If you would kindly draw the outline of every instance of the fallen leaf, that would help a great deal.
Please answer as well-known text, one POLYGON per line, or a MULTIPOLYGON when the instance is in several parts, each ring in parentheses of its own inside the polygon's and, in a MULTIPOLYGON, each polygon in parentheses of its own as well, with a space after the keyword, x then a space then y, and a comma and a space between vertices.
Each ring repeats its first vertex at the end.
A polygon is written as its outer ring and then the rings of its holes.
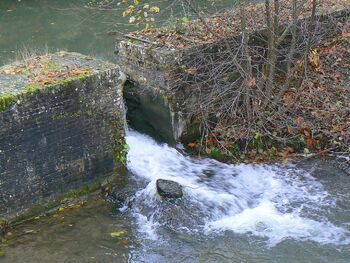
POLYGON ((308 138, 312 137, 311 136, 310 133, 306 130, 304 130, 304 135, 308 138))
POLYGON ((123 245, 128 245, 129 244, 129 240, 128 239, 124 239, 119 242, 119 243, 123 245))
POLYGON ((184 44, 180 44, 176 46, 176 48, 181 49, 182 49, 186 46, 184 44))
POLYGON ((23 245, 27 245, 28 243, 28 241, 23 239, 22 239, 15 241, 19 244, 23 245))
POLYGON ((197 144, 192 142, 193 143, 189 143, 186 145, 190 148, 195 148, 197 144))
POLYGON ((310 138, 306 140, 306 145, 309 147, 313 147, 315 145, 315 141, 312 139, 310 138))
POLYGON ((75 75, 81 75, 90 74, 91 72, 91 70, 78 69, 74 69, 72 70, 68 73, 75 75))
POLYGON ((124 235, 126 233, 123 231, 118 231, 110 233, 111 237, 115 238, 113 237, 119 237, 124 235))
POLYGON ((252 87, 256 85, 256 78, 251 78, 253 79, 247 80, 245 81, 245 85, 248 87, 252 87))
POLYGON ((290 153, 293 153, 295 151, 293 147, 287 147, 287 151, 290 153))
POLYGON ((311 65, 315 68, 318 68, 319 66, 319 56, 316 51, 313 51, 309 56, 309 60, 311 65))

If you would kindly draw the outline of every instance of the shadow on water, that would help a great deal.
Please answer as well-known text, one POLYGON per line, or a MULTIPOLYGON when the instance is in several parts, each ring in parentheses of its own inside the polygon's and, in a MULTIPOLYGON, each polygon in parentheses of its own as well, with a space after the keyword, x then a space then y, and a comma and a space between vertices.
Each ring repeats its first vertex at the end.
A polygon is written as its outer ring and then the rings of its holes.
MULTIPOLYGON (((135 235, 135 227, 132 217, 119 211, 116 204, 107 201, 103 199, 98 194, 82 201, 82 207, 77 207, 73 206, 50 214, 41 216, 31 221, 22 224, 11 229, 9 233, 5 235, 0 246, 6 254, 0 258, 0 262, 18 263, 65 262, 69 263, 98 262, 128 262, 132 256, 132 251, 136 249, 140 246, 135 235), (111 235, 116 232, 115 236, 111 235)), ((136 184, 132 183, 130 174, 122 178, 118 177, 118 182, 115 188, 119 190, 118 194, 126 193, 127 191, 131 191, 136 184)))

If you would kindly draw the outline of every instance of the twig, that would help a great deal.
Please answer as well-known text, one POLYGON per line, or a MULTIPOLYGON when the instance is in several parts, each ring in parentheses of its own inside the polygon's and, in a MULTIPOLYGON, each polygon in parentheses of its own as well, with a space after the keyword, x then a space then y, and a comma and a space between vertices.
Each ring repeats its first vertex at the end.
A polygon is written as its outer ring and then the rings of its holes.
POLYGON ((129 35, 125 34, 127 35, 123 35, 124 38, 126 38, 139 41, 145 43, 155 45, 159 45, 158 43, 145 39, 129 35))

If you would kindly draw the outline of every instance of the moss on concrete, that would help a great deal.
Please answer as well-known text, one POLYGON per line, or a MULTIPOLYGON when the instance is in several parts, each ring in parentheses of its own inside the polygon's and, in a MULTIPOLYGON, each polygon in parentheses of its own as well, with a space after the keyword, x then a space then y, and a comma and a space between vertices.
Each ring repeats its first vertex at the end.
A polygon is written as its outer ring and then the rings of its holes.
MULTIPOLYGON (((75 203, 80 201, 89 196, 97 196, 100 192, 102 184, 106 180, 100 180, 85 184, 78 188, 73 188, 66 191, 64 189, 60 189, 62 193, 60 196, 42 203, 37 204, 33 206, 29 209, 18 214, 10 217, 4 218, 0 218, 0 225, 9 228, 14 225, 16 225, 32 219, 43 214, 50 214, 56 211, 61 207, 67 206, 67 199, 71 203, 75 203)), ((0 232, 0 236, 6 232, 5 227, 4 228, 4 233, 0 232)))
MULTIPOLYGON (((76 189, 71 189, 63 195, 63 198, 75 198, 85 196, 100 189, 101 185, 100 182, 94 182, 89 184, 85 184, 81 187, 76 189)), ((61 200, 62 202, 62 199, 61 200)))
POLYGON ((93 59, 90 57, 76 53, 62 52, 64 51, 53 54, 28 58, 27 60, 6 65, 0 68, 0 112, 17 102, 18 98, 44 90, 53 88, 64 85, 74 80, 86 81, 89 77, 102 71, 109 70, 115 68, 113 64, 99 60, 93 59))
POLYGON ((5 93, 0 94, 0 111, 1 111, 10 105, 11 103, 16 101, 16 96, 14 96, 10 93, 9 92, 5 92, 5 93))

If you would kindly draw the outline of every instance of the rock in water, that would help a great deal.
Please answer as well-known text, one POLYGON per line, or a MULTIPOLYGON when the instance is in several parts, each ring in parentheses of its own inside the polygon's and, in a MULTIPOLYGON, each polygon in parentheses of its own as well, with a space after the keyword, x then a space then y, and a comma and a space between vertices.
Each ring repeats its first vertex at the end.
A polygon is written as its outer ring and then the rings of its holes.
POLYGON ((182 186, 179 184, 173 181, 161 179, 158 179, 156 183, 157 189, 158 194, 162 197, 165 198, 181 198, 183 195, 182 186))

